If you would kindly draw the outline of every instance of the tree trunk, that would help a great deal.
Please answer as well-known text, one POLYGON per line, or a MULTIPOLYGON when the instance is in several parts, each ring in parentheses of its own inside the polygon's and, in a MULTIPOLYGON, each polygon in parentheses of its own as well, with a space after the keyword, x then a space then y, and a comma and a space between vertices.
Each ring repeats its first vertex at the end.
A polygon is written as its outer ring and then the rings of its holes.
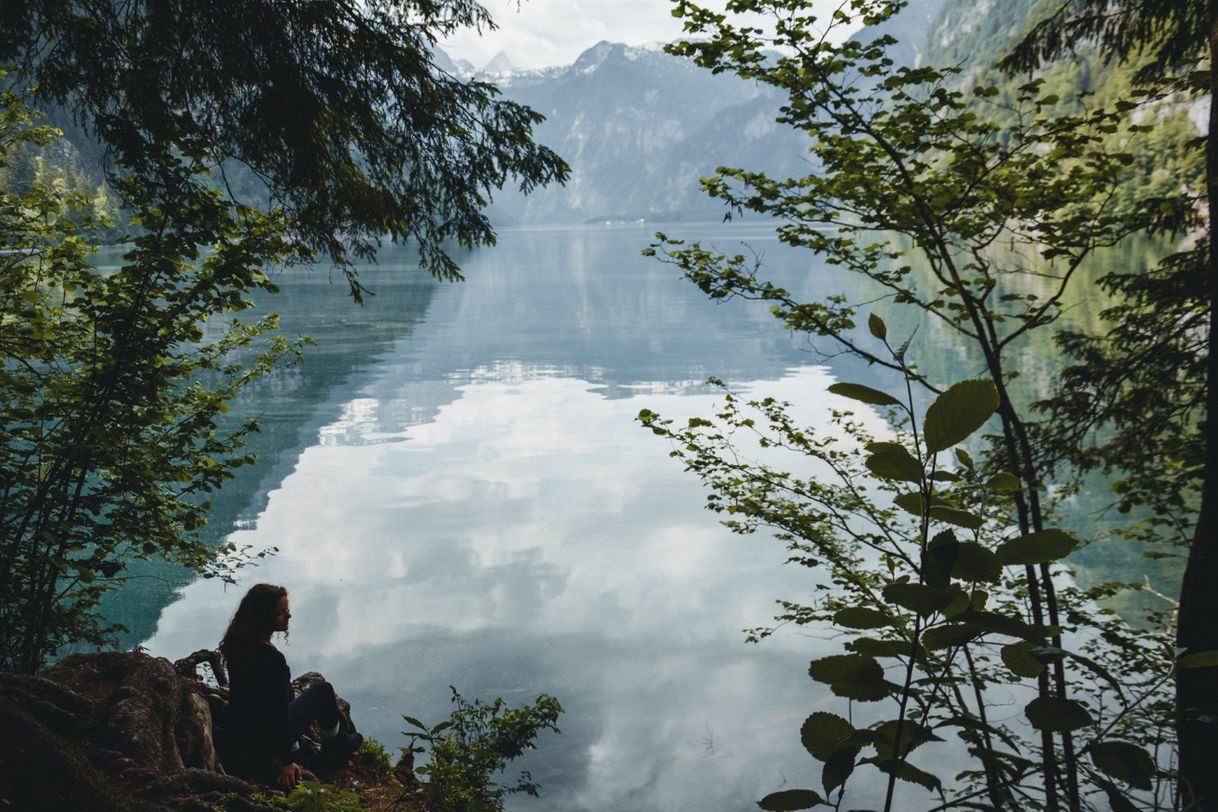
MULTIPOLYGON (((1210 305, 1204 434, 1205 454, 1201 505, 1180 594, 1177 644, 1188 653, 1218 649, 1218 328, 1218 242, 1214 238, 1214 226, 1218 213, 1218 72, 1210 70, 1210 111, 1206 153, 1208 222, 1208 296, 1210 305)), ((1181 797, 1186 809, 1218 812, 1218 668, 1180 669, 1177 676, 1177 727, 1179 739, 1181 797)), ((1218 2, 1208 3, 1210 65, 1218 65, 1218 2)))

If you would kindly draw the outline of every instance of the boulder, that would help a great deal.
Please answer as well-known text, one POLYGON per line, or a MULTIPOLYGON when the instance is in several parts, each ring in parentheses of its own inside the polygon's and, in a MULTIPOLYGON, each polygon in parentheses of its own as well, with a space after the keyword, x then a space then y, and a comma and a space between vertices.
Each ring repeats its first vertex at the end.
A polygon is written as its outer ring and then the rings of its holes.
MULTIPOLYGON (((216 752, 217 727, 228 700, 224 677, 216 652, 198 652, 176 663, 137 652, 71 655, 38 676, 0 672, 0 790, 0 810, 34 810, 84 812, 143 812, 147 810, 237 810, 272 809, 250 801, 250 795, 268 790, 224 773, 216 752), (210 663, 218 685, 207 684, 197 673, 199 663, 210 663)), ((322 676, 311 671, 293 682, 297 693, 322 676)), ((344 729, 353 730, 347 702, 340 700, 344 729)))

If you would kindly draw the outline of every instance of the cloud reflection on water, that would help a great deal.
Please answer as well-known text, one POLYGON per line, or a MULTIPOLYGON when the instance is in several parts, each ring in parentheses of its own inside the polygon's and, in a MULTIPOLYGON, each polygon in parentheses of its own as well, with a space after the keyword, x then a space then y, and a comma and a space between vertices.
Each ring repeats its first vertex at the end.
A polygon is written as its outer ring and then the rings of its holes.
MULTIPOLYGON (((351 702, 360 728, 393 747, 402 745, 400 713, 435 721, 447 715, 450 682, 468 696, 526 701, 542 691, 557 695, 567 708, 561 737, 547 737, 524 764, 544 786, 538 809, 721 809, 747 806, 788 779, 794 786, 820 783, 798 742, 799 723, 813 708, 837 706, 804 676, 808 660, 838 647, 798 632, 779 635, 757 647, 745 646, 739 628, 767 623, 777 598, 805 599, 813 582, 808 570, 781 566, 786 553, 776 541, 731 535, 705 510, 702 488, 633 417, 644 406, 679 420, 713 412, 714 396, 649 394, 611 400, 585 381, 517 373, 465 386, 427 422, 401 428, 402 403, 418 402, 411 382, 401 382, 391 398, 356 397, 302 454, 253 527, 233 533, 231 541, 281 550, 247 575, 236 591, 211 582, 192 583, 164 613, 148 649, 171 656, 214 645, 245 586, 258 580, 283 583, 293 595, 293 627, 284 651, 295 672, 322 670, 351 702)), ((828 372, 807 366, 758 387, 765 393, 799 402, 807 423, 826 424, 828 372)))

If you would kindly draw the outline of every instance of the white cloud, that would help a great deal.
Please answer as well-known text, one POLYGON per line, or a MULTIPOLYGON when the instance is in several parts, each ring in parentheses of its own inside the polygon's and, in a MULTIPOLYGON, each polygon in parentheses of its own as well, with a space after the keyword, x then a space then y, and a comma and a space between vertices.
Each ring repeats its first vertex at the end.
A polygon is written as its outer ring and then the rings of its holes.
POLYGON ((500 51, 506 52, 517 67, 534 68, 571 63, 584 50, 602 40, 638 44, 654 41, 667 41, 677 38, 681 32, 681 23, 671 16, 671 5, 665 0, 523 0, 483 0, 483 4, 493 16, 500 28, 479 37, 475 32, 462 32, 443 43, 443 48, 455 57, 466 59, 479 68, 500 51))
MULTIPOLYGON (((475 32, 463 31, 442 43, 442 47, 455 58, 466 59, 479 69, 502 50, 518 68, 534 68, 570 64, 586 49, 603 40, 634 45, 675 40, 682 35, 682 22, 671 15, 673 4, 668 0, 481 0, 499 27, 480 36, 475 32)), ((711 0, 707 6, 722 8, 724 0, 711 0)))

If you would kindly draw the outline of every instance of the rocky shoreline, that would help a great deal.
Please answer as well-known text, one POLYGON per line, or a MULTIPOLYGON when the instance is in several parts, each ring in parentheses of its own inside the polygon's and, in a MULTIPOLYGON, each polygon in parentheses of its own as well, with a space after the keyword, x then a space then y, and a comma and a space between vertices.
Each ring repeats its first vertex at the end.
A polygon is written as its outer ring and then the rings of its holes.
MULTIPOLYGON (((217 724, 229 698, 217 652, 200 651, 175 663, 137 652, 72 655, 35 676, 0 671, 0 810, 37 810, 83 812, 159 812, 163 810, 249 812, 276 809, 273 789, 225 774, 216 753, 217 724), (209 684, 198 673, 204 663, 213 669, 218 684, 209 684)), ((297 693, 323 676, 311 671, 292 682, 297 693)), ((353 782, 348 769, 320 777, 350 787, 353 782)), ((348 702, 338 699, 344 728, 353 731, 348 702)), ((373 796, 398 795, 383 788, 367 787, 373 796)))

